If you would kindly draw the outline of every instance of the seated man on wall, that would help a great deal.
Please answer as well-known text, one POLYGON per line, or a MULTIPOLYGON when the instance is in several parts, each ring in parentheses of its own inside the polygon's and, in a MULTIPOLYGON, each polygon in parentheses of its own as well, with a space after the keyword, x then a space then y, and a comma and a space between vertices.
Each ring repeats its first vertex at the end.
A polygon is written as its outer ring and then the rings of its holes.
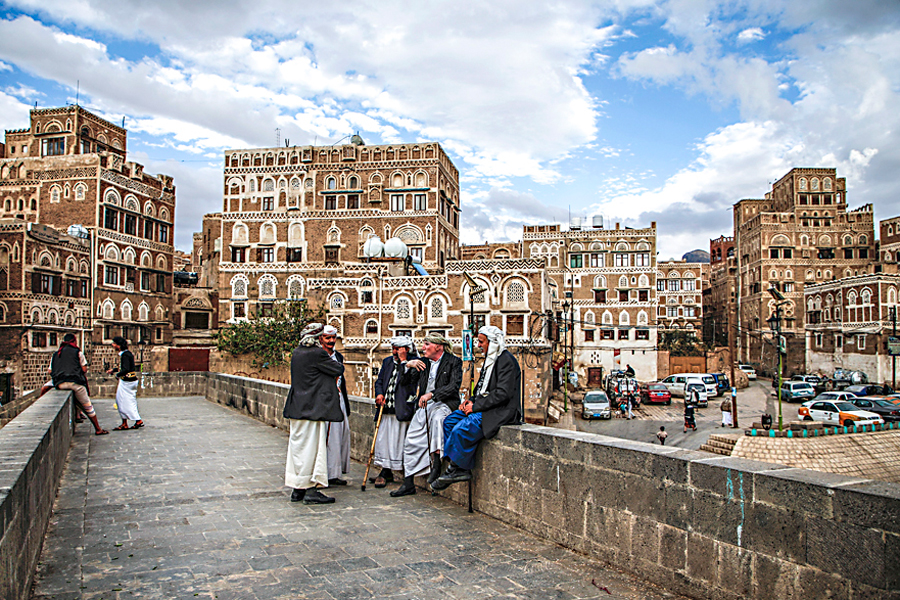
POLYGON ((449 467, 432 485, 433 490, 442 490, 454 483, 471 479, 471 470, 474 466, 475 452, 481 439, 489 439, 495 436, 501 426, 520 422, 521 370, 514 356, 506 349, 504 335, 498 327, 484 326, 478 331, 478 344, 485 356, 474 397, 460 404, 459 408, 444 419, 444 454, 450 461, 449 467))
POLYGON ((407 431, 403 454, 404 481, 401 487, 389 493, 393 498, 416 493, 414 477, 429 473, 428 482, 432 483, 440 475, 441 451, 443 444, 443 425, 445 417, 458 407, 460 402, 459 391, 462 381, 462 360, 453 354, 451 344, 443 335, 432 333, 424 338, 422 349, 423 358, 408 360, 401 383, 409 389, 419 388, 418 406, 407 431))

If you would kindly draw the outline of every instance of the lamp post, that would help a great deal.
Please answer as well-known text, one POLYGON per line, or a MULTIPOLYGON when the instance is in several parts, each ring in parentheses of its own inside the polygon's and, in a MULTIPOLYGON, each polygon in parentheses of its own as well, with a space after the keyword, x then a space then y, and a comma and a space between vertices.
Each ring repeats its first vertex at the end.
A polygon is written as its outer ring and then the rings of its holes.
POLYGON ((778 409, 778 429, 780 432, 783 428, 782 397, 783 357, 787 349, 782 347, 781 328, 782 319, 781 314, 781 307, 789 302, 785 300, 784 296, 776 287, 771 287, 767 291, 776 301, 774 314, 767 321, 775 337, 775 344, 778 355, 778 383, 777 387, 778 409))
MULTIPOLYGON (((564 412, 567 412, 568 373, 568 348, 567 337, 564 337, 563 342, 564 365, 563 370, 564 408, 564 412)), ((563 312, 563 331, 565 336, 569 335, 568 324, 566 320, 566 314, 569 308, 569 303, 566 299, 562 304, 563 312)))

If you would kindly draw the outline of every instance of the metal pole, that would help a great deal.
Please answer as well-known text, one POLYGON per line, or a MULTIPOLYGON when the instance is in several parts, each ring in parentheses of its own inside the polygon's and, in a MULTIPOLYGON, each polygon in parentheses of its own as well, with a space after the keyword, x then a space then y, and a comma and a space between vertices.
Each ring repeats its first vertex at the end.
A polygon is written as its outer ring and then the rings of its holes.
POLYGON ((778 354, 779 361, 778 364, 778 384, 777 391, 779 412, 778 421, 778 428, 780 432, 783 428, 782 397, 782 385, 783 357, 781 349, 781 308, 777 306, 776 311, 777 320, 776 323, 776 347, 778 354))
MULTIPOLYGON (((891 307, 890 311, 892 320, 892 336, 896 338, 897 332, 897 314, 896 307, 891 307)), ((896 355, 892 355, 892 388, 896 390, 896 355)))
POLYGON ((729 321, 726 315, 727 340, 728 339, 730 362, 730 372, 732 391, 732 406, 733 428, 738 428, 737 397, 735 375, 735 363, 737 359, 735 355, 735 340, 733 328, 729 326, 729 321))

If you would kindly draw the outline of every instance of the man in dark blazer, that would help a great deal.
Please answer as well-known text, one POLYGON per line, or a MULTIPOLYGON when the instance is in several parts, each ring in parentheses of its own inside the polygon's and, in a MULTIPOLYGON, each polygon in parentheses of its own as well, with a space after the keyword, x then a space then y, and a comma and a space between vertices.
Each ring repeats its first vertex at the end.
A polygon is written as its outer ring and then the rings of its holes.
POLYGON ((459 392, 462 382, 462 360, 453 354, 450 342, 440 334, 429 334, 424 339, 422 349, 423 359, 409 360, 402 382, 410 388, 418 388, 418 408, 407 431, 403 455, 404 480, 401 487, 390 493, 394 498, 416 493, 413 477, 429 473, 429 482, 435 480, 440 473, 441 451, 443 444, 443 424, 445 417, 459 406, 459 392))
POLYGON ((300 345, 294 350, 291 360, 291 388, 285 403, 283 416, 289 420, 290 432, 285 475, 285 485, 292 488, 291 502, 301 501, 305 504, 320 504, 333 503, 335 499, 318 492, 317 486, 328 487, 327 458, 328 423, 338 423, 344 420, 337 378, 343 376, 344 366, 331 358, 321 346, 320 337, 325 327, 318 323, 311 323, 302 330, 300 345))
MULTIPOLYGON (((394 481, 393 470, 403 471, 403 450, 409 423, 415 410, 414 406, 418 399, 415 395, 416 389, 414 384, 404 384, 401 377, 405 374, 407 361, 418 358, 412 338, 408 336, 396 336, 391 339, 392 354, 384 360, 374 387, 376 405, 381 407, 382 417, 374 448, 374 465, 381 468, 380 472, 369 480, 377 488, 383 488, 390 482, 394 481)), ((379 416, 376 411, 375 420, 379 416)))
POLYGON ((502 425, 517 423, 521 420, 520 407, 521 371, 515 358, 505 347, 504 334, 498 327, 484 326, 478 332, 478 345, 486 356, 475 391, 474 397, 463 402, 458 409, 444 420, 444 455, 451 460, 447 471, 432 484, 432 489, 441 490, 454 483, 471 479, 471 470, 474 466, 476 449, 481 439, 494 437, 502 425))

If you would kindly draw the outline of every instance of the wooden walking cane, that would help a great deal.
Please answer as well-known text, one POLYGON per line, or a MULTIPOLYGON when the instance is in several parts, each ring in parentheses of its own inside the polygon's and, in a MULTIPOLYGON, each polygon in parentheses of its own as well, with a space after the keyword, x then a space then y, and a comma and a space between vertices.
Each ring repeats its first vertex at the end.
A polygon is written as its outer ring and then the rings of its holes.
POLYGON ((368 476, 372 461, 374 456, 375 446, 379 429, 383 414, 384 404, 379 407, 378 415, 374 432, 372 444, 365 474, 361 487, 361 491, 366 491, 366 483, 368 480, 368 476))

